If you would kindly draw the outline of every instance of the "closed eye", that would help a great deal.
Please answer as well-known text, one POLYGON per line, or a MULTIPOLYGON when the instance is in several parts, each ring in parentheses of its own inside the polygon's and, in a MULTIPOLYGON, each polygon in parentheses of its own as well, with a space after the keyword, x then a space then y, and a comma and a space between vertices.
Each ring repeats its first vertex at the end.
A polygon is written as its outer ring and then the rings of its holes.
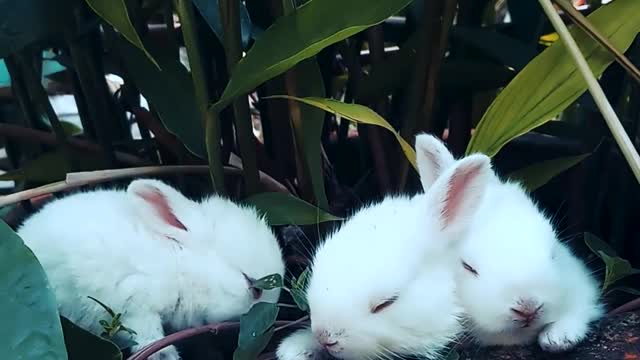
POLYGON ((393 296, 393 297, 386 299, 380 303, 371 308, 371 313, 378 313, 383 310, 387 308, 395 302, 398 298, 398 296, 393 296))
POLYGON ((463 264, 464 269, 468 271, 474 275, 477 276, 479 275, 477 271, 472 267, 464 261, 462 261, 462 266, 463 264))

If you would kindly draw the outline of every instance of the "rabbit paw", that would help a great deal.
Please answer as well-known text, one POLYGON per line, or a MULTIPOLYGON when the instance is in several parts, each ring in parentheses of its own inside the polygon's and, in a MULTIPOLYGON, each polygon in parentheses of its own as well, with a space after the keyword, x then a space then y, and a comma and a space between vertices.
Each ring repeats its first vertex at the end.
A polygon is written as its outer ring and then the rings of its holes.
POLYGON ((148 360, 181 360, 181 358, 177 350, 174 346, 169 346, 153 354, 148 357, 148 360))
POLYGON ((585 326, 581 324, 576 324, 569 322, 558 322, 552 324, 547 327, 539 334, 538 341, 542 349, 549 352, 562 352, 570 350, 585 338, 587 330, 585 326))
POLYGON ((278 347, 277 352, 277 358, 280 360, 319 360, 325 358, 317 345, 313 336, 309 330, 303 329, 291 335, 283 340, 278 347))

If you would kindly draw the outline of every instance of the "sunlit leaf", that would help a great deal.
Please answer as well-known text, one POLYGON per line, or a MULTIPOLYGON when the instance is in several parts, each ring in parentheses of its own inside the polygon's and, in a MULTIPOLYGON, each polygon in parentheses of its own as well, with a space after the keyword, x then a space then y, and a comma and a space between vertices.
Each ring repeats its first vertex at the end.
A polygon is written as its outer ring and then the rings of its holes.
POLYGON ((92 10, 124 36, 131 44, 135 45, 138 49, 142 50, 153 65, 159 68, 159 65, 147 50, 143 44, 141 39, 137 33, 135 28, 130 19, 125 0, 85 0, 92 10))
MULTIPOLYGON (((480 152, 493 156, 507 143, 513 139, 528 132, 552 119, 577 99, 587 88, 587 84, 577 69, 572 57, 568 52, 563 42, 557 42, 535 58, 520 72, 498 96, 490 106, 479 123, 467 149, 467 153, 480 152)), ((635 0, 618 0, 598 9, 588 17, 591 23, 620 51, 626 51, 640 30, 640 17, 636 16, 640 11, 640 2, 635 0)), ((614 59, 613 55, 579 29, 573 27, 571 32, 595 75, 599 77, 614 59)))
POLYGON ((317 54, 324 48, 381 22, 403 9, 412 0, 376 0, 374 7, 370 0, 324 0, 309 2, 290 14, 281 17, 259 37, 244 59, 234 68, 231 78, 219 101, 212 106, 215 111, 220 111, 235 98, 247 93, 262 83, 284 72, 299 62, 317 54))
POLYGON ((44 271, 35 256, 14 231, 4 222, 0 220, 0 295, 0 318, 2 322, 0 329, 0 349, 2 349, 2 358, 7 359, 40 360, 44 359, 57 360, 67 360, 67 354, 55 297, 51 289, 44 271))
POLYGON ((307 267, 293 283, 291 290, 291 295, 294 301, 300 310, 304 311, 308 311, 309 309, 308 303, 306 297, 306 289, 309 279, 311 272, 307 267))
MULTIPOLYGON (((310 175, 315 198, 319 207, 326 210, 328 209, 328 203, 326 195, 321 154, 321 135, 325 116, 325 112, 315 107, 304 104, 300 104, 300 123, 294 122, 293 124, 296 135, 302 145, 307 168, 310 175)), ((316 59, 308 59, 298 64, 294 69, 296 81, 295 95, 302 97, 312 96, 317 97, 325 97, 325 89, 323 79, 318 65, 316 59)))
POLYGON ((416 167, 415 163, 416 159, 415 151, 411 145, 402 138, 399 134, 387 121, 374 111, 367 107, 357 104, 350 104, 331 99, 310 97, 305 98, 301 98, 290 96, 279 96, 270 96, 269 98, 283 98, 296 100, 319 108, 331 113, 336 114, 349 120, 357 123, 380 126, 391 132, 395 136, 405 155, 414 168, 416 167))
POLYGON ((508 175, 508 178, 514 180, 518 181, 530 192, 535 190, 542 186, 556 176, 581 162, 583 160, 591 154, 584 154, 577 156, 572 156, 559 158, 540 162, 515 171, 508 175))
POLYGON ((259 212, 264 213, 270 225, 287 225, 289 224, 302 225, 316 224, 321 222, 341 220, 341 218, 332 215, 300 199, 285 193, 267 192, 269 193, 261 193, 250 197, 246 199, 247 203, 257 208, 259 212))

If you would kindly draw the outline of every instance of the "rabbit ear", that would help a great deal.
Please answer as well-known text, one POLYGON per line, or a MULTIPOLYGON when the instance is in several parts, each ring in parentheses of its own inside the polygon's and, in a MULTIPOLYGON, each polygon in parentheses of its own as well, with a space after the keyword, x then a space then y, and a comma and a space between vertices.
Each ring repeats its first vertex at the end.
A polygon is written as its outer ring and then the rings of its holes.
POLYGON ((188 208, 192 201, 188 199, 178 191, 164 183, 157 180, 143 179, 134 181, 127 187, 127 192, 143 222, 153 231, 173 238, 188 231, 186 227, 179 217, 180 210, 188 208))
POLYGON ((425 192, 429 189, 440 175, 450 166, 455 163, 455 159, 448 149, 437 137, 424 133, 416 136, 415 146, 416 154, 416 160, 419 174, 422 185, 425 192))
POLYGON ((448 233, 452 232, 456 234, 468 227, 482 200, 492 174, 490 160, 487 156, 480 154, 474 154, 455 162, 454 165, 445 170, 441 176, 435 181, 427 193, 428 207, 437 220, 441 230, 448 233))

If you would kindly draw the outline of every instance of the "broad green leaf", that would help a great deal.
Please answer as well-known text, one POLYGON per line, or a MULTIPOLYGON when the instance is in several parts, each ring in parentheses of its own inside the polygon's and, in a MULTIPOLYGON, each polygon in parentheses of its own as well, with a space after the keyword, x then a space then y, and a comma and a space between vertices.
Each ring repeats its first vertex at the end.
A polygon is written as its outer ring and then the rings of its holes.
POLYGON ((3 359, 40 360, 44 359, 53 360, 67 360, 67 354, 65 347, 63 334, 55 298, 43 269, 35 256, 14 231, 4 222, 0 220, 0 318, 2 322, 0 329, 0 347, 3 359))
POLYGON ((85 171, 102 169, 107 167, 107 164, 98 153, 93 152, 71 151, 73 159, 68 159, 63 151, 57 150, 52 152, 46 153, 28 162, 20 169, 10 171, 0 175, 0 180, 13 180, 28 181, 40 183, 48 183, 65 179, 67 173, 74 171, 85 171))
POLYGON ((142 50, 153 65, 160 69, 160 66, 147 50, 143 43, 130 19, 125 0, 85 0, 91 9, 125 37, 131 44, 135 45, 138 49, 142 50))
POLYGON ((308 303, 306 297, 306 289, 309 279, 311 272, 307 267, 293 283, 291 290, 291 295, 294 301, 300 310, 304 311, 308 311, 309 309, 308 303))
POLYGON ((324 48, 381 22, 406 7, 413 0, 376 0, 375 5, 369 0, 321 0, 308 2, 290 14, 281 17, 259 37, 244 59, 240 61, 234 69, 230 80, 219 101, 213 105, 213 109, 218 112, 228 105, 235 98, 245 94, 264 82, 284 72, 299 62, 317 54, 324 48))
POLYGON ((604 292, 614 283, 626 277, 633 275, 640 274, 640 269, 634 269, 628 261, 619 257, 611 246, 594 235, 589 233, 584 233, 584 240, 589 249, 601 258, 605 264, 605 278, 602 287, 602 292, 604 292))
POLYGON ((279 96, 270 96, 269 98, 284 98, 299 101, 317 107, 326 111, 340 116, 357 123, 380 126, 391 132, 395 136, 405 155, 414 168, 416 167, 416 158, 415 151, 412 146, 403 139, 400 135, 387 121, 374 111, 367 107, 357 104, 348 104, 332 99, 311 97, 301 98, 290 96, 279 96))
POLYGON ((458 40, 469 46, 477 49, 481 51, 487 56, 493 59, 503 65, 519 70, 523 69, 538 53, 535 46, 532 46, 513 38, 494 31, 478 28, 473 28, 462 26, 456 26, 452 28, 451 35, 453 39, 458 40))
MULTIPOLYGON (((28 0, 10 1, 0 1, 0 13, 2 17, 0 25, 0 58, 3 58, 22 49, 26 46, 34 42, 58 35, 62 29, 61 25, 62 21, 66 21, 66 16, 69 16, 70 6, 74 1, 72 0, 60 0, 56 1, 46 0, 28 0)), ((0 61, 0 80, 2 80, 3 70, 3 65, 0 61)))
MULTIPOLYGON (((413 71, 418 49, 422 44, 420 35, 417 31, 407 39, 401 46, 399 51, 387 57, 380 63, 373 67, 368 75, 364 77, 355 97, 357 103, 368 103, 381 96, 387 95, 406 86, 413 71)), ((447 59, 442 65, 439 86, 443 92, 466 90, 480 91, 499 88, 507 84, 516 74, 514 70, 508 67, 487 61, 455 60, 447 59)))
POLYGON ((155 109, 167 130, 177 136, 189 151, 202 158, 206 158, 206 153, 202 121, 199 113, 191 75, 178 59, 177 50, 169 46, 160 47, 149 41, 148 46, 160 64, 162 70, 153 67, 149 60, 137 49, 125 41, 119 40, 118 46, 123 59, 136 85, 144 96, 155 109))
POLYGON ((258 289, 269 290, 277 288, 281 288, 283 285, 283 277, 279 274, 272 274, 257 280, 253 283, 253 287, 258 289))
POLYGON ((254 360, 266 346, 274 332, 273 325, 275 323, 279 310, 278 304, 272 303, 261 302, 252 306, 248 313, 241 316, 240 321, 240 329, 238 337, 238 346, 234 354, 234 360, 254 360))
POLYGON ((246 345, 246 347, 238 347, 234 352, 233 356, 233 360, 256 360, 262 351, 265 349, 274 333, 274 329, 271 329, 266 332, 255 337, 250 344, 246 345))
POLYGON ((122 360, 122 354, 118 347, 114 343, 89 332, 76 325, 66 318, 61 317, 62 327, 64 334, 64 338, 69 360, 84 360, 88 359, 97 360, 122 360))
MULTIPOLYGON (((478 152, 493 156, 507 143, 513 139, 526 133, 550 120, 561 112, 586 91, 587 86, 562 40, 549 47, 529 63, 501 92, 490 106, 479 123, 467 149, 467 154, 478 152)), ((626 51, 640 30, 640 0, 617 0, 596 10, 588 17, 591 23, 620 51, 626 51)), ((613 55, 579 29, 572 27, 571 32, 595 75, 599 77, 614 59, 613 55)))
POLYGON ((285 193, 268 192, 257 194, 246 199, 247 203, 256 207, 258 211, 265 214, 268 222, 272 225, 285 225, 289 224, 302 225, 316 224, 321 222, 341 220, 341 218, 332 215, 300 199, 285 193))
MULTIPOLYGON (((304 104, 300 104, 300 123, 294 122, 293 126, 296 132, 296 136, 302 144, 307 167, 310 175, 314 193, 318 207, 327 211, 329 207, 325 189, 321 153, 321 135, 325 116, 325 112, 315 107, 304 104)), ((325 97, 325 89, 323 79, 318 65, 316 60, 312 58, 299 63, 294 69, 297 82, 296 83, 295 95, 301 97, 313 96, 314 97, 325 97)))
POLYGON ((598 251, 599 255, 605 263, 606 267, 605 278, 603 285, 603 290, 608 289, 611 285, 620 280, 626 277, 633 275, 640 274, 640 269, 635 269, 631 266, 630 262, 626 260, 619 257, 613 257, 608 255, 602 251, 598 251))
POLYGON ((508 178, 518 181, 530 192, 534 191, 545 184, 559 174, 576 165, 590 155, 590 153, 576 156, 563 157, 540 162, 515 171, 508 175, 508 178))
MULTIPOLYGON (((219 0, 191 0, 209 26, 221 43, 224 43, 224 29, 221 23, 220 15, 219 0)), ((252 24, 245 3, 240 1, 240 16, 241 38, 243 49, 248 46, 251 36, 252 24)))

